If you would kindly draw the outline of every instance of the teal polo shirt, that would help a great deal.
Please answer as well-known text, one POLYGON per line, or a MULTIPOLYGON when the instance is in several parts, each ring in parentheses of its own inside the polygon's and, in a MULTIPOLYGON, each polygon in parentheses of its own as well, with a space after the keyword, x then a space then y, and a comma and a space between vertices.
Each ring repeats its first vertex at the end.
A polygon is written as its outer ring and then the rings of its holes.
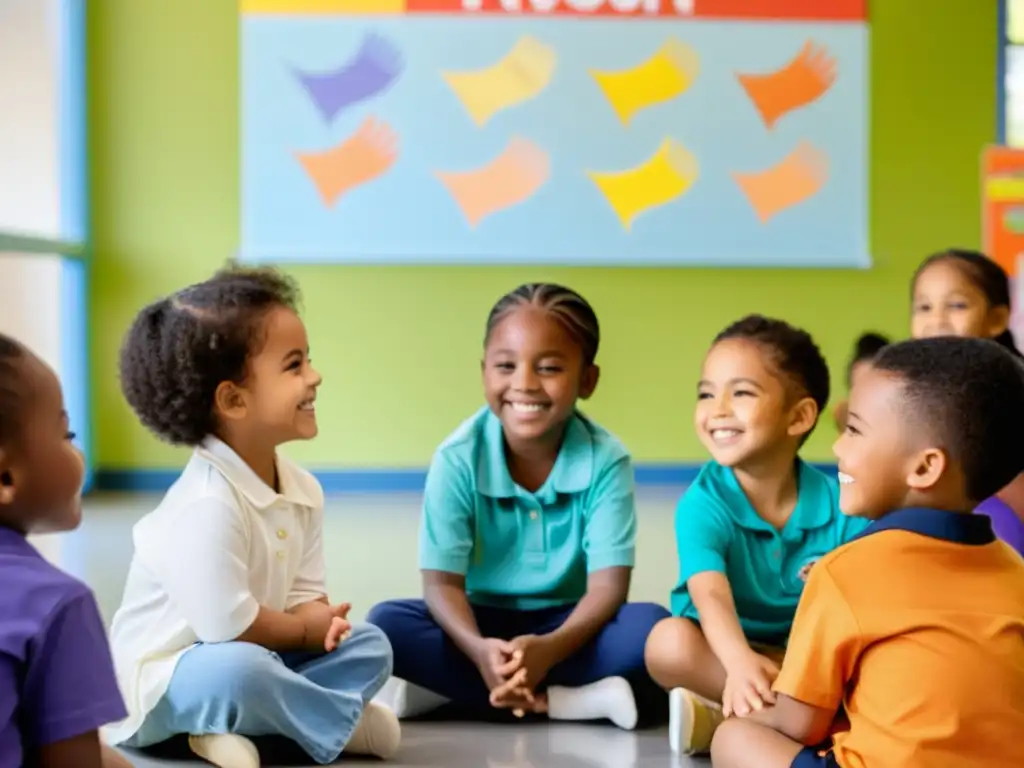
POLYGON ((552 471, 543 486, 531 494, 512 480, 506 463, 503 430, 499 419, 486 406, 465 422, 437 449, 428 472, 419 536, 419 568, 465 575, 468 598, 474 604, 528 610, 575 603, 585 595, 588 573, 614 566, 634 566, 636 527, 633 468, 629 453, 613 435, 579 414, 572 416, 552 471))
POLYGON ((680 571, 678 584, 670 596, 673 615, 699 620, 687 587, 687 581, 696 574, 709 571, 725 573, 732 591, 741 625, 749 641, 785 646, 809 569, 821 557, 851 539, 866 527, 869 521, 844 515, 839 508, 837 481, 798 459, 798 500, 792 515, 780 531, 756 514, 731 469, 709 461, 680 500, 674 517, 680 571))

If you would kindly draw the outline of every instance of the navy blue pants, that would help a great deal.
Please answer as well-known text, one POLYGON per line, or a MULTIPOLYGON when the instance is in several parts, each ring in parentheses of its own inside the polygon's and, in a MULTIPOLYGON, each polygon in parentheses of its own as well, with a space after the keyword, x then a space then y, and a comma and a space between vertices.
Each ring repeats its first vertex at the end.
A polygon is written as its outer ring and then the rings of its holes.
MULTIPOLYGON (((373 606, 366 620, 381 628, 390 640, 394 654, 393 675, 444 697, 452 702, 444 714, 451 717, 504 720, 511 718, 511 712, 489 706, 489 693, 477 667, 446 634, 431 615, 423 599, 389 601, 373 606)), ((671 615, 664 607, 648 603, 625 604, 617 614, 591 641, 572 656, 552 668, 538 690, 551 686, 579 687, 609 677, 623 677, 630 683, 635 697, 640 725, 652 725, 662 722, 667 712, 667 695, 647 674, 644 661, 644 649, 647 637, 656 623, 671 615)), ((508 640, 521 635, 550 633, 560 626, 574 609, 574 605, 528 611, 478 606, 471 606, 482 636, 508 640)))
POLYGON ((819 755, 819 749, 812 747, 806 747, 798 753, 795 759, 791 764, 791 768, 839 768, 832 751, 828 751, 824 756, 819 755))

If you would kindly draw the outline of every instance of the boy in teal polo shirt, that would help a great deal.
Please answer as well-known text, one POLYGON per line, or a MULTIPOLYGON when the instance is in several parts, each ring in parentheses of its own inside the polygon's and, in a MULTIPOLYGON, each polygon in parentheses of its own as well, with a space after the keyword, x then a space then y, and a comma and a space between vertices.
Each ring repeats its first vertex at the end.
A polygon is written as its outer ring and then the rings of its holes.
POLYGON ((395 600, 375 606, 367 618, 386 632, 394 649, 394 676, 389 698, 400 716, 412 716, 443 704, 460 716, 507 719, 508 714, 534 714, 562 720, 608 719, 627 730, 663 711, 666 697, 645 671, 643 652, 648 632, 670 613, 659 605, 626 603, 635 553, 636 518, 631 457, 618 440, 575 410, 578 398, 588 398, 596 386, 598 329, 593 310, 578 294, 560 286, 531 283, 502 298, 491 313, 485 338, 484 386, 488 404, 457 429, 436 452, 427 479, 420 531, 420 562, 426 600, 395 600))
POLYGON ((780 321, 753 316, 737 322, 718 335, 704 362, 695 417, 696 430, 712 457, 677 505, 676 533, 681 573, 670 602, 675 617, 661 622, 650 635, 645 656, 653 678, 670 690, 670 741, 673 751, 691 753, 708 751, 715 727, 729 714, 745 715, 772 702, 771 685, 777 675, 802 590, 815 561, 856 535, 865 523, 844 516, 838 508, 838 484, 798 458, 798 450, 815 426, 830 396, 827 364, 809 335, 780 321))

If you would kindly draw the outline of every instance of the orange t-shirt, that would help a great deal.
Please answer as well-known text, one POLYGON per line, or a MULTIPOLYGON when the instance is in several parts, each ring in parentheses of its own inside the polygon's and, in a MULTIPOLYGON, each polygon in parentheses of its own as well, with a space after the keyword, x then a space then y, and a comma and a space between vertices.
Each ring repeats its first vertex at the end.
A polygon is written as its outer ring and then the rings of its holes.
POLYGON ((850 729, 835 734, 834 757, 842 768, 1024 768, 1024 559, 993 536, 987 517, 922 509, 899 510, 874 523, 860 536, 815 563, 799 605, 776 691, 813 706, 834 710, 844 706, 850 729))

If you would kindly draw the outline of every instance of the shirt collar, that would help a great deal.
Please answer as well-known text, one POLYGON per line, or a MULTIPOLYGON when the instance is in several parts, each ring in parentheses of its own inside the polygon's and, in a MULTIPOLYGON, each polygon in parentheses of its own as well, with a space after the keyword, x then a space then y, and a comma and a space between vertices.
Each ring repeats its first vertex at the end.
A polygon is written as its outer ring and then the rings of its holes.
MULTIPOLYGON (((548 479, 535 495, 546 503, 552 503, 558 493, 578 493, 589 487, 593 476, 594 450, 593 440, 584 418, 576 412, 570 419, 554 466, 548 479)), ((484 445, 477 461, 477 489, 481 494, 494 498, 512 498, 517 496, 517 487, 508 470, 503 431, 500 419, 489 410, 486 414, 482 434, 484 445)))
POLYGON ((213 466, 258 509, 267 509, 280 499, 293 504, 311 508, 315 506, 314 501, 306 494, 289 469, 288 465, 278 455, 275 459, 277 467, 278 479, 281 489, 280 494, 265 483, 239 455, 227 444, 215 436, 210 435, 205 438, 202 444, 195 449, 195 455, 213 466))
MULTIPOLYGON (((836 511, 833 497, 811 490, 811 486, 821 482, 821 478, 815 475, 818 471, 797 457, 796 461, 797 483, 797 501, 793 511, 783 530, 797 529, 803 531, 812 530, 829 524, 836 511)), ((725 468, 728 482, 735 492, 743 501, 739 509, 735 511, 737 524, 750 530, 774 530, 770 523, 760 517, 747 498, 732 468, 725 468)))
POLYGON ((997 540, 989 517, 967 513, 952 512, 920 507, 915 507, 896 510, 873 522, 854 538, 860 538, 887 530, 901 530, 944 541, 972 546, 986 545, 997 540))

